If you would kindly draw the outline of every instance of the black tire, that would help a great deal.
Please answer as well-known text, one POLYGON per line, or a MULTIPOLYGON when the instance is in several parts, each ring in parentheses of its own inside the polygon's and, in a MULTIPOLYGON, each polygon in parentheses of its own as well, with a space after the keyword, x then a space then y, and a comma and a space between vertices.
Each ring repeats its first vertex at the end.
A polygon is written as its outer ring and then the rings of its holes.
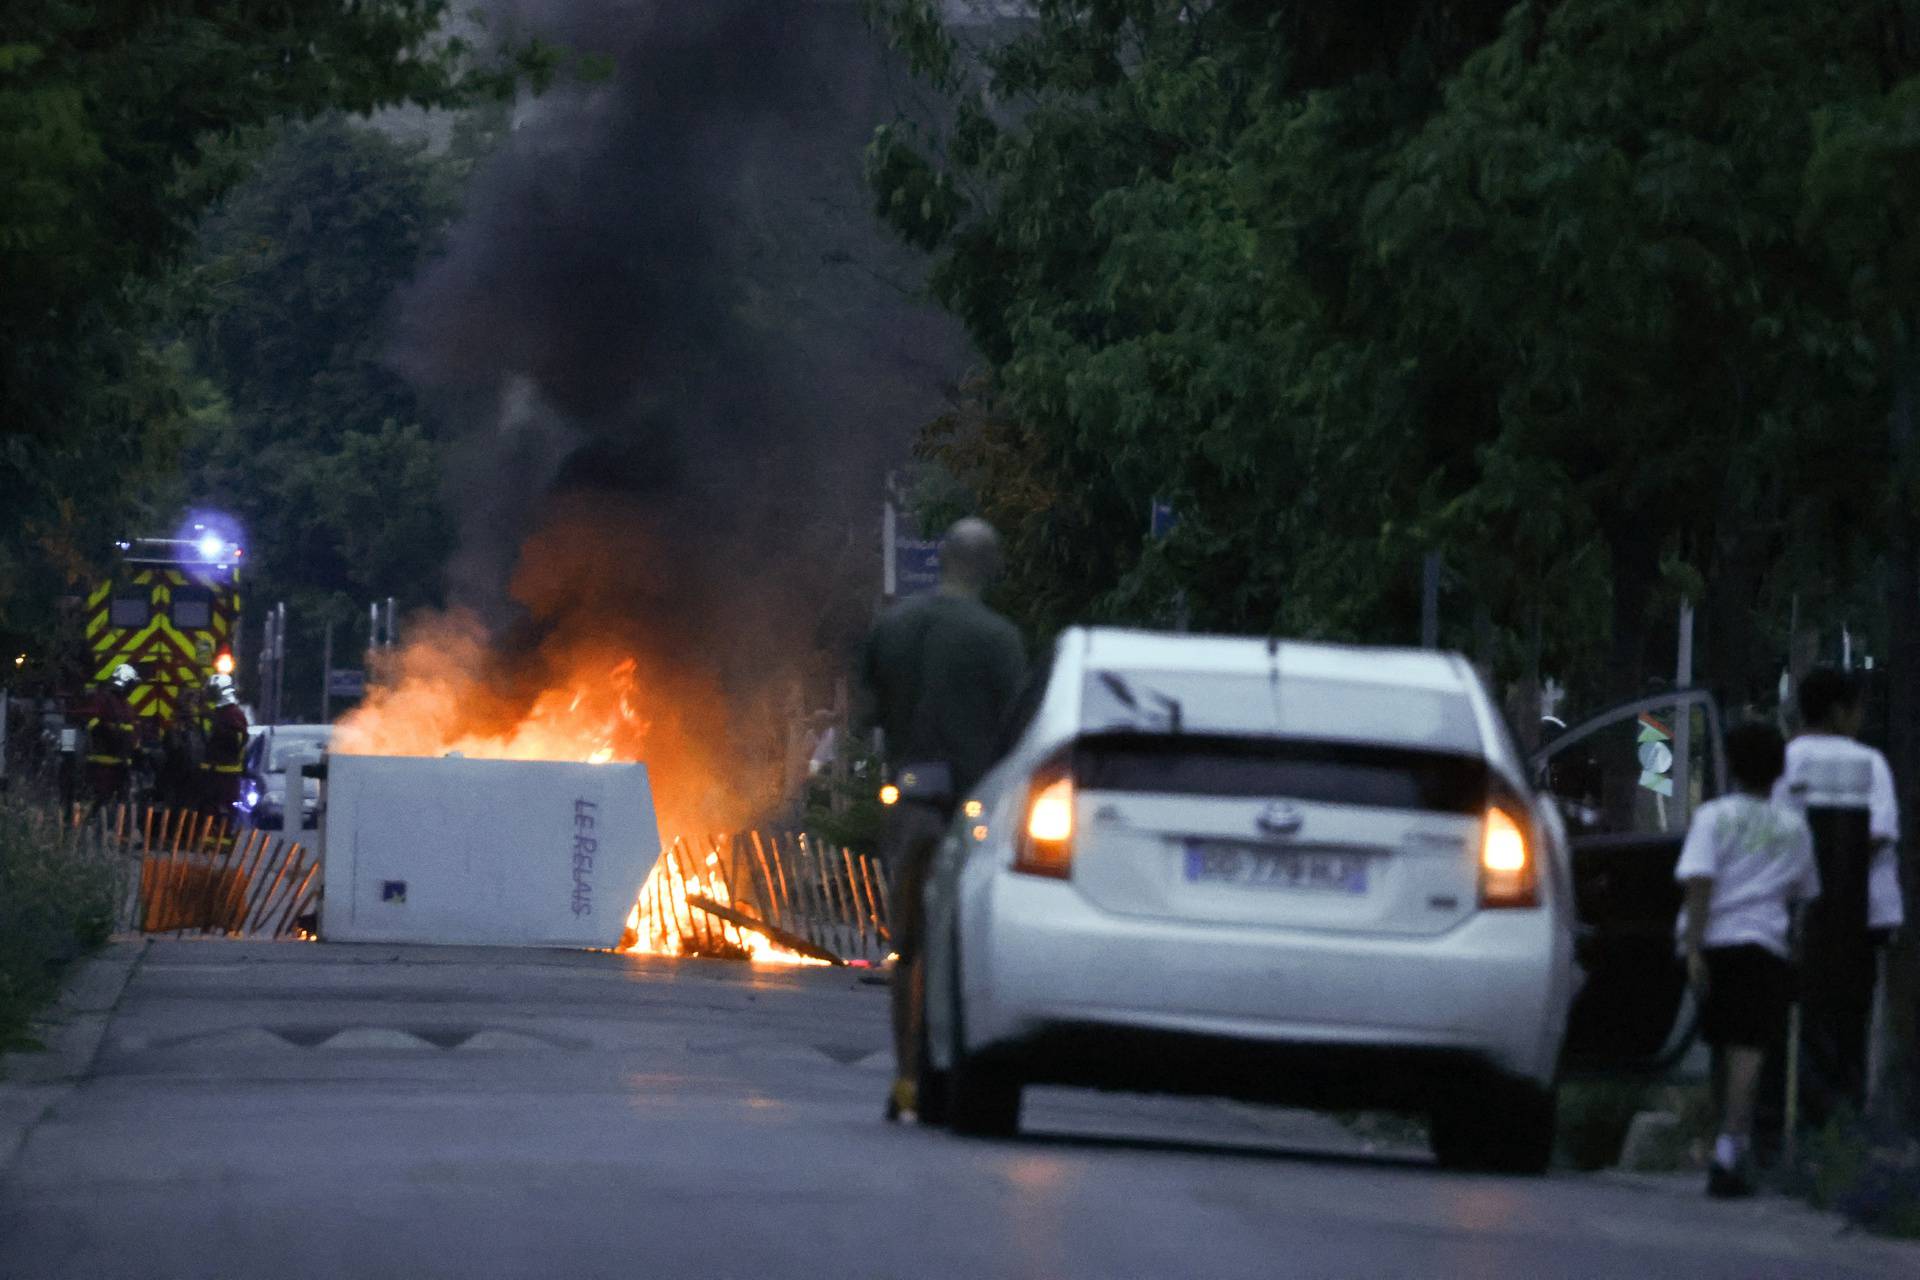
POLYGON ((932 1067, 926 1023, 923 1015, 920 1032, 917 1083, 918 1117, 921 1125, 944 1126, 950 1122, 950 1104, 951 1074, 932 1067))
POLYGON ((1522 1081, 1486 1081, 1436 1104, 1430 1118, 1430 1142, 1437 1162, 1446 1169, 1530 1175, 1545 1173, 1551 1161, 1556 1137, 1557 1090, 1522 1081))
POLYGON ((980 1137, 1010 1137, 1017 1134, 1023 1087, 1019 1078, 1003 1068, 993 1067, 963 1054, 956 1063, 948 1082, 949 1123, 956 1133, 980 1137))
POLYGON ((952 983, 947 995, 950 1002, 950 1026, 952 1030, 953 1068, 945 1074, 945 1121, 956 1134, 978 1137, 1011 1137, 1017 1135, 1023 1087, 1018 1077, 1005 1069, 992 1066, 966 1053, 965 1015, 960 996, 962 961, 956 928, 951 966, 952 983))

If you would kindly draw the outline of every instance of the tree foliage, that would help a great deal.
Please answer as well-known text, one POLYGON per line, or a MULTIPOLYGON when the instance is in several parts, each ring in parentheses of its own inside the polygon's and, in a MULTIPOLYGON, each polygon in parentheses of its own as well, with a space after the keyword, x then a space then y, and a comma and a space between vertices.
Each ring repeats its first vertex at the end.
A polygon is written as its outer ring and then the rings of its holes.
POLYGON ((223 396, 228 419, 188 438, 178 501, 221 509, 241 519, 255 566, 251 597, 260 607, 287 599, 298 632, 295 698, 318 686, 319 629, 329 620, 341 624, 341 653, 352 650, 352 625, 371 600, 392 595, 409 605, 437 602, 442 570, 453 548, 453 524, 443 502, 444 443, 410 387, 386 362, 390 312, 397 293, 437 250, 457 208, 458 182, 469 162, 461 146, 439 154, 334 116, 286 128, 203 224, 197 249, 182 275, 182 287, 194 297, 184 339, 198 370, 223 396))
POLYGON ((1885 472, 1885 435, 1862 410, 1883 380, 1826 252, 1803 231, 1817 111, 1874 92, 1884 69, 1883 5, 1859 2, 1786 13, 1756 0, 1602 0, 1480 5, 1397 0, 1347 6, 1044 0, 974 57, 922 0, 886 0, 869 8, 951 96, 940 130, 894 122, 877 132, 868 166, 878 209, 908 239, 932 247, 937 295, 966 322, 991 366, 990 429, 943 424, 925 446, 1000 510, 1013 539, 1015 602, 1041 630, 1084 615, 1168 621, 1178 600, 1202 626, 1405 642, 1415 635, 1419 555, 1439 549, 1450 567, 1446 637, 1514 674, 1545 668, 1585 679, 1589 696, 1633 688, 1672 661, 1665 629, 1679 598, 1718 584, 1702 616, 1710 668, 1744 701, 1769 674, 1795 594, 1809 611, 1858 601, 1875 552, 1846 519, 1862 476, 1885 472), (1163 544, 1144 536, 1151 501, 1172 501, 1180 525, 1163 544))
POLYGON ((143 514, 140 494, 154 464, 164 464, 204 397, 181 361, 150 339, 157 318, 178 303, 166 274, 190 248, 201 213, 247 169, 251 135, 272 121, 407 102, 449 106, 500 93, 523 75, 541 82, 555 66, 554 54, 534 44, 480 60, 462 41, 437 35, 448 0, 377 0, 351 5, 205 0, 185 4, 145 0, 6 0, 0 7, 0 263, 0 482, 11 519, 0 525, 0 626, 42 626, 51 599, 143 514))

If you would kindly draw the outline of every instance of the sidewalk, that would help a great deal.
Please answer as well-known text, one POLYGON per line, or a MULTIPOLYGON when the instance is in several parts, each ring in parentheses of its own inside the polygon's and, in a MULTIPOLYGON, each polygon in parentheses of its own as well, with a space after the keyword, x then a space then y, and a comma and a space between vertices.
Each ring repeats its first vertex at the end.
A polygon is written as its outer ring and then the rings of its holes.
POLYGON ((115 1009, 150 945, 146 938, 112 940, 102 951, 75 964, 56 1000, 33 1022, 32 1033, 46 1049, 0 1055, 0 1178, 4 1178, 33 1129, 61 1099, 90 1075, 115 1009))

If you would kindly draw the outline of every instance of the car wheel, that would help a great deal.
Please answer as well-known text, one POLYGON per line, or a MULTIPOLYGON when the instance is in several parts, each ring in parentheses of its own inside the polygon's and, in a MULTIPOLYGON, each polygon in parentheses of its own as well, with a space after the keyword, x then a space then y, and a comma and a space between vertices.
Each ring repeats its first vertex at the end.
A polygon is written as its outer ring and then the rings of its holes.
POLYGON ((940 1126, 948 1123, 950 1116, 950 1073, 932 1067, 927 1027, 923 1017, 920 1030, 918 1058, 917 1093, 919 1122, 924 1125, 940 1126))
POLYGON ((1437 1161, 1443 1168, 1535 1175, 1548 1169, 1554 1149, 1558 1091, 1521 1080, 1481 1084, 1435 1106, 1430 1119, 1430 1142, 1437 1161))
POLYGON ((1017 1134, 1023 1087, 1018 1078, 1004 1069, 987 1066, 972 1058, 961 1057, 950 1076, 948 1100, 949 1122, 955 1132, 969 1136, 992 1137, 1010 1137, 1017 1134))
POLYGON ((1017 1134, 1023 1084, 1012 1072, 984 1061, 966 1052, 965 1012, 960 993, 961 958, 956 930, 951 968, 952 985, 947 997, 951 1002, 952 1069, 944 1074, 946 1123, 958 1134, 982 1137, 1010 1137, 1017 1134))

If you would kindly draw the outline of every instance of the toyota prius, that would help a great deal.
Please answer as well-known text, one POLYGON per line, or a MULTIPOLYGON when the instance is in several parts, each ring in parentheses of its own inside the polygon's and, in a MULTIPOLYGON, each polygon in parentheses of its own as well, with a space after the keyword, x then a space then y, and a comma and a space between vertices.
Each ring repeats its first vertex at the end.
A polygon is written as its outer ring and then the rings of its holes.
POLYGON ((1568 842, 1559 809, 1536 799, 1525 763, 1474 668, 1457 654, 1088 628, 1065 632, 1021 705, 1006 756, 965 801, 929 879, 925 1036, 921 1085, 922 1117, 979 1135, 1014 1131, 1025 1085, 1044 1083, 1205 1093, 1329 1108, 1402 1108, 1427 1115, 1436 1156, 1447 1166, 1537 1171, 1550 1159, 1563 1040, 1580 983, 1568 842))

